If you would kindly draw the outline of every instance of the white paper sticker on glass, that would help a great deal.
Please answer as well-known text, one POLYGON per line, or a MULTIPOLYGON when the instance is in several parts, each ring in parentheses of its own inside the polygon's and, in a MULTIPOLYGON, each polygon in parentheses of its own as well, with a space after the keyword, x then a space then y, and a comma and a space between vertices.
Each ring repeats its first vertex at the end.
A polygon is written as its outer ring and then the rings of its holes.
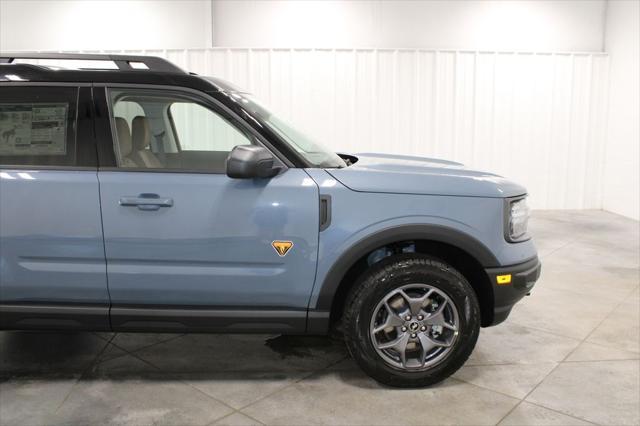
POLYGON ((43 155, 66 155, 66 136, 68 107, 68 103, 31 103, 27 104, 0 104, 0 155, 20 155, 24 156, 43 155))

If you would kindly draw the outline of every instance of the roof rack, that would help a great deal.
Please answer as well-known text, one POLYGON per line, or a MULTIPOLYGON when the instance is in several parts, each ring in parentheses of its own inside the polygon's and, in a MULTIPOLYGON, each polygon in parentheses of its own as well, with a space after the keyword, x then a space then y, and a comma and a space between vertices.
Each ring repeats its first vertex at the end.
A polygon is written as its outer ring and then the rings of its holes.
POLYGON ((117 66, 118 70, 125 71, 155 71, 179 73, 185 73, 185 71, 163 58, 151 56, 127 55, 97 54, 56 53, 43 53, 16 52, 12 53, 0 53, 0 64, 11 64, 17 59, 54 60, 75 60, 98 61, 111 61, 117 66), (143 64, 145 68, 134 65, 143 64))

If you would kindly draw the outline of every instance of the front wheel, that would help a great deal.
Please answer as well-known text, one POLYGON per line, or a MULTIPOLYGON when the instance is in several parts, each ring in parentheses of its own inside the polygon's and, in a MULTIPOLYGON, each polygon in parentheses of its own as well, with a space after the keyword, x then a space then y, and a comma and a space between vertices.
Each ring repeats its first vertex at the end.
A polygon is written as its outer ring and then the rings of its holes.
POLYGON ((442 381, 461 367, 472 352, 478 337, 480 325, 480 312, 475 292, 465 278, 451 266, 425 255, 413 253, 391 256, 374 265, 362 275, 348 296, 344 316, 345 339, 349 351, 363 370, 377 381, 391 386, 406 387, 422 387, 442 381))

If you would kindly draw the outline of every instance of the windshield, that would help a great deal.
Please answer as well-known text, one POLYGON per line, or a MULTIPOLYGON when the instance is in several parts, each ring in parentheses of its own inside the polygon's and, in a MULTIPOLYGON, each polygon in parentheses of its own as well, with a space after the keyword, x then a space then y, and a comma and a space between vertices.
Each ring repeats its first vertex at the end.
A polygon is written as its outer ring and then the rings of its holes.
POLYGON ((251 112, 294 149, 314 167, 325 168, 341 168, 347 166, 346 162, 339 156, 312 139, 272 113, 257 101, 253 96, 245 94, 232 93, 231 96, 242 102, 243 107, 251 112))

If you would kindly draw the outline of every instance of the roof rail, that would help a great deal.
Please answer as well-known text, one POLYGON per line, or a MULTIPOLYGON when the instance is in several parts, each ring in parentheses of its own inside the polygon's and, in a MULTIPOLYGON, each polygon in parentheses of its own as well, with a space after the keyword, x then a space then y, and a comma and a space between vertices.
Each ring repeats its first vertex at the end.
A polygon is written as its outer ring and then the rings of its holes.
POLYGON ((146 70, 179 73, 185 73, 185 71, 163 58, 151 56, 133 55, 92 54, 60 53, 42 53, 20 52, 14 52, 10 53, 0 53, 0 64, 11 64, 17 59, 56 60, 76 60, 99 61, 111 61, 122 71, 135 71, 146 70), (130 64, 135 63, 145 64, 146 69, 136 68, 130 64))

